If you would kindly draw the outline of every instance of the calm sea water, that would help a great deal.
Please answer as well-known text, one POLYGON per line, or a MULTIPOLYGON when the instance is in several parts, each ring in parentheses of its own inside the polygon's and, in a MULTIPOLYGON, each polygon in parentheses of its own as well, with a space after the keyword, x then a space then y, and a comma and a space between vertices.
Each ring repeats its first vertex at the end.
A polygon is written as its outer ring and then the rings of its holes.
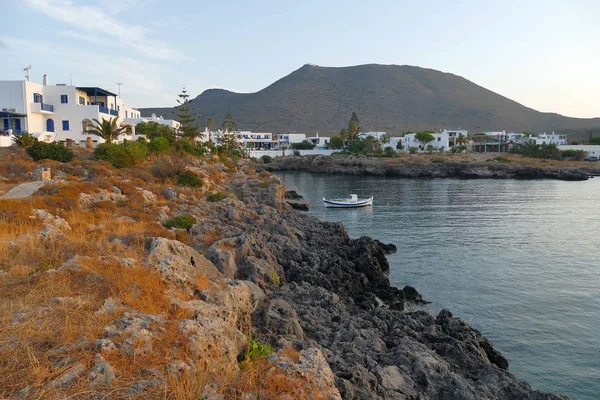
POLYGON ((510 362, 509 371, 538 389, 562 393, 573 399, 600 399, 600 178, 582 182, 494 180, 418 180, 314 174, 303 172, 283 172, 277 174, 284 179, 288 188, 296 187, 311 203, 311 214, 325 220, 343 222, 353 238, 365 235, 398 245, 398 253, 389 256, 391 281, 398 286, 413 285, 428 300, 433 302, 429 310, 434 313, 445 307, 486 335, 510 362), (374 196, 374 207, 362 209, 325 209, 321 197, 344 197, 356 192, 361 197, 374 196))

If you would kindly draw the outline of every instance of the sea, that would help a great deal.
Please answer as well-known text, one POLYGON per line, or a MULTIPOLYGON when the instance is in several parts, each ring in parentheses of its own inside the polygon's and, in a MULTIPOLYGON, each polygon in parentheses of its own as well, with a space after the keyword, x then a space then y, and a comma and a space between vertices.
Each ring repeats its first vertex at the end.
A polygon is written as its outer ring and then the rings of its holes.
POLYGON ((311 202, 309 214, 327 221, 343 222, 351 237, 369 236, 397 246, 398 252, 389 256, 391 282, 399 287, 412 285, 430 302, 427 310, 436 315, 444 307, 466 320, 494 343, 494 347, 508 359, 510 372, 539 390, 561 393, 572 399, 600 399, 600 178, 579 182, 544 180, 461 180, 445 179, 423 180, 319 174, 304 172, 277 172, 289 189, 295 189, 311 202), (323 207, 322 198, 348 197, 352 192, 363 198, 374 196, 373 207, 358 209, 332 209, 323 207))

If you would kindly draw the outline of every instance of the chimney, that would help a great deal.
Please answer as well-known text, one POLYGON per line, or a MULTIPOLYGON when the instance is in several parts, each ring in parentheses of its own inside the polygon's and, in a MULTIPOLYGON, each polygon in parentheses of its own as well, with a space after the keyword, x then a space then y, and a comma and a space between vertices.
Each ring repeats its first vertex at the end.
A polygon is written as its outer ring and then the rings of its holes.
POLYGON ((48 86, 48 78, 47 74, 44 74, 43 77, 43 86, 48 86))

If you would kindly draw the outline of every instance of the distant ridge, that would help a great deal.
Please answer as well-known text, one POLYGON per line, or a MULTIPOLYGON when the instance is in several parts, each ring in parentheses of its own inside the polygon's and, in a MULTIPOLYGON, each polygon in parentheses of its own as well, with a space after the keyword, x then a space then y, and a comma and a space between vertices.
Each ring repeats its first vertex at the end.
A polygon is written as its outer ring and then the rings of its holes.
MULTIPOLYGON (((218 125, 228 111, 232 113, 240 128, 256 131, 283 132, 291 131, 306 132, 338 132, 347 122, 352 112, 357 111, 363 129, 399 133, 410 130, 439 129, 446 127, 485 131, 493 130, 534 131, 564 131, 580 136, 586 136, 591 132, 600 134, 600 118, 587 119, 566 117, 555 113, 543 113, 527 107, 482 87, 462 77, 449 73, 413 66, 382 65, 374 64, 346 67, 324 67, 308 64, 255 93, 237 93, 222 89, 208 89, 192 101, 192 108, 204 122, 208 117, 213 117, 218 125)), ((154 113, 169 117, 173 116, 173 108, 141 108, 142 115, 148 116, 154 113)))

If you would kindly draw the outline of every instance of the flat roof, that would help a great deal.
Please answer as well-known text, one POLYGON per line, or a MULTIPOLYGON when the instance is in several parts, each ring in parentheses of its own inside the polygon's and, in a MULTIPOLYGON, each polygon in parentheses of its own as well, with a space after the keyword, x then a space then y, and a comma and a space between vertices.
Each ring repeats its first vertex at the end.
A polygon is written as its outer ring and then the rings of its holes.
POLYGON ((0 111, 0 117, 26 117, 27 115, 28 114, 14 112, 4 111, 0 111))
POLYGON ((76 87, 76 89, 86 93, 88 96, 92 96, 96 93, 106 95, 112 96, 116 96, 118 95, 107 90, 103 89, 99 87, 76 87))

